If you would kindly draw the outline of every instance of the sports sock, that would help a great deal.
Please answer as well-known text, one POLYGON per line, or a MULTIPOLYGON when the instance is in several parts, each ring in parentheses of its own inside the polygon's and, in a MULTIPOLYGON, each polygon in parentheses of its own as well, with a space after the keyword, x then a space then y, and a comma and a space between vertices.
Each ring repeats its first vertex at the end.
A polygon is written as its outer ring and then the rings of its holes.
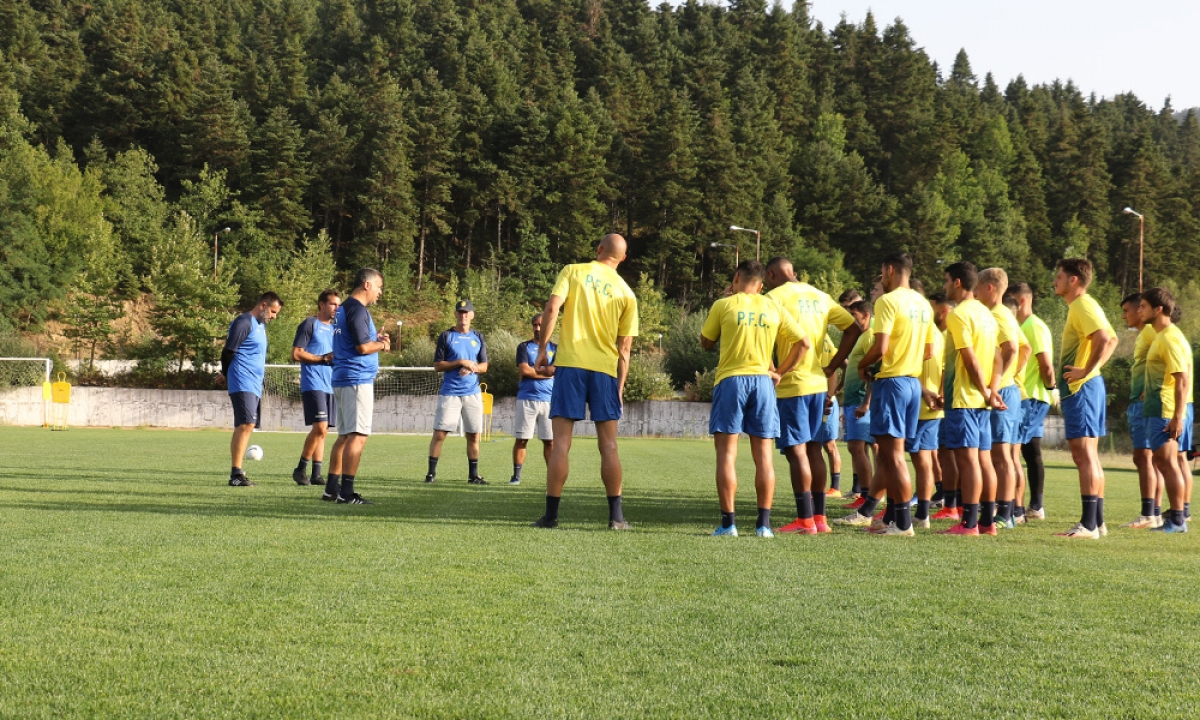
POLYGON ((609 516, 610 522, 623 522, 624 520, 622 505, 622 495, 607 496, 609 508, 609 516))
POLYGON ((963 525, 967 528, 974 528, 979 524, 980 504, 975 503, 971 504, 967 504, 963 506, 963 525))
POLYGON ((797 505, 798 513, 797 517, 801 519, 812 519, 814 512, 814 498, 812 492, 803 492, 796 494, 797 505))
POLYGON ((1104 516, 1104 497, 1097 497, 1096 510, 1096 521, 1097 527, 1105 523, 1104 516))
POLYGON ((1026 508, 1023 506, 1015 506, 1013 513, 1014 518, 1024 517, 1026 513, 1026 508))
POLYGON ((993 525, 994 523, 996 503, 993 501, 985 501, 980 503, 980 508, 979 525, 986 527, 993 525))
POLYGON ((735 512, 721 512, 721 528, 728 528, 733 526, 735 522, 735 512))
POLYGON ((874 515, 876 509, 879 501, 871 495, 867 494, 863 505, 858 510, 859 514, 867 517, 874 515))
POLYGON ((840 472, 831 472, 830 479, 830 488, 836 490, 840 490, 840 472))
POLYGON ((428 475, 435 475, 436 473, 439 458, 430 456, 428 459, 428 475))
POLYGON ((341 487, 339 493, 339 497, 346 499, 351 499, 354 495, 354 484, 355 476, 343 474, 341 478, 341 487))
POLYGON ((1170 510, 1170 521, 1176 525, 1182 525, 1186 522, 1185 511, 1180 511, 1170 510))
POLYGON ((1153 512, 1154 516, 1160 517, 1163 515, 1163 511, 1161 505, 1154 505, 1153 512))
POLYGON ((469 478, 474 479, 478 477, 478 465, 479 461, 476 459, 468 459, 469 469, 469 478))
POLYGON ((1151 516, 1154 512, 1154 503, 1153 498, 1141 498, 1141 515, 1147 517, 1151 516))
POLYGON ((1045 479, 1044 465, 1041 450, 1041 438, 1032 438, 1029 442, 1022 445, 1021 453, 1027 467, 1027 479, 1031 498, 1029 508, 1033 510, 1041 510, 1043 506, 1043 499, 1045 479))
POLYGON ((861 492, 861 488, 859 478, 856 472, 852 476, 852 485, 851 492, 856 494, 861 492))
POLYGON ((312 467, 311 479, 316 480, 320 479, 322 476, 323 464, 321 461, 317 461, 313 460, 312 467))
POLYGON ((1185 519, 1190 519, 1190 503, 1185 501, 1183 511, 1185 519))
POLYGON ((928 519, 931 501, 927 500, 919 500, 918 501, 915 518, 921 521, 928 519))
POLYGON ((245 475, 244 471, 239 467, 235 466, 231 467, 230 478, 239 477, 245 475))
POLYGON ((960 508, 964 506, 962 492, 961 488, 955 490, 955 507, 960 507, 960 508))
POLYGON ((546 497, 546 503, 545 518, 548 520, 558 520, 559 506, 561 501, 561 497, 556 497, 548 495, 546 497))
POLYGON ((519 480, 521 479, 522 472, 523 468, 523 464, 513 464, 513 477, 519 480))
POLYGON ((824 516, 826 513, 826 496, 823 494, 818 494, 813 497, 813 516, 819 515, 824 516))
POLYGON ((302 457, 299 460, 297 468, 302 472, 306 472, 309 464, 309 459, 302 457))
POLYGON ((898 504, 889 499, 886 504, 882 520, 885 526, 895 521, 896 517, 897 507, 898 504))
POLYGON ((960 507, 960 503, 958 494, 956 490, 946 490, 943 495, 944 507, 952 509, 955 508, 960 507))
POLYGON ((1012 501, 998 501, 996 504, 996 517, 998 520, 1005 521, 1012 519, 1012 501))
POLYGON ((770 528, 770 516, 771 510, 768 508, 758 508, 757 511, 756 528, 770 528))
POLYGON ((902 503, 895 509, 895 524, 898 530, 906 530, 912 527, 911 508, 907 503, 902 503))
POLYGON ((1098 497, 1095 495, 1083 495, 1081 499, 1082 507, 1082 514, 1080 523, 1089 531, 1095 530, 1097 526, 1097 501, 1098 497))
POLYGON ((330 473, 326 477, 325 494, 331 496, 337 496, 340 491, 340 482, 341 478, 340 474, 330 473))

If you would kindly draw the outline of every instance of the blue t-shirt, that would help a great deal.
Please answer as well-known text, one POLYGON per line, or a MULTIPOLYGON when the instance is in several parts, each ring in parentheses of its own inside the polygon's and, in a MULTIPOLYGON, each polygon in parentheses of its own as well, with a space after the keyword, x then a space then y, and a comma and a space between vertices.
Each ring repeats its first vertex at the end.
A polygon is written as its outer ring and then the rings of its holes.
MULTIPOLYGON (((535 379, 522 376, 519 381, 517 400, 551 401, 554 379, 535 379)), ((536 365, 538 350, 538 342, 534 340, 529 340, 519 344, 516 353, 516 365, 526 363, 532 367, 536 365)), ((558 346, 552 342, 547 344, 547 356, 549 364, 553 364, 558 346)))
MULTIPOLYGON (((293 344, 293 348, 299 348, 313 355, 324 356, 333 351, 333 324, 320 321, 315 315, 303 321, 298 327, 293 344)), ((332 367, 324 363, 301 362, 300 377, 300 388, 302 392, 317 391, 332 394, 332 367)))
POLYGON ((267 336, 264 324, 251 313, 245 313, 235 318, 230 326, 225 347, 234 353, 230 363, 227 383, 228 393, 249 392, 261 397, 262 393, 267 351, 267 336))
POLYGON ((377 341, 376 327, 366 307, 357 299, 350 297, 344 301, 337 311, 334 324, 332 350, 334 354, 332 373, 332 387, 349 387, 373 382, 378 372, 378 353, 363 355, 358 352, 357 346, 377 341))
MULTIPOLYGON (((434 362, 468 360, 478 363, 488 362, 486 347, 483 336, 477 331, 471 330, 466 333, 459 333, 451 328, 440 334, 436 344, 434 362)), ((465 376, 459 374, 460 367, 444 373, 440 395, 449 396, 465 396, 480 393, 479 375, 475 372, 465 376)))

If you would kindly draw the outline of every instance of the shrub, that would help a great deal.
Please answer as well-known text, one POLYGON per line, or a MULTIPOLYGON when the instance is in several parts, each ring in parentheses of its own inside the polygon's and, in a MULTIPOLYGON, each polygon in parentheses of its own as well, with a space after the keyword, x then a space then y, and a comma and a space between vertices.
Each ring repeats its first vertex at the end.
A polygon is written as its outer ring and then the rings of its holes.
POLYGON ((488 392, 498 397, 516 396, 519 374, 515 361, 517 345, 522 341, 506 330, 498 329, 484 334, 489 360, 489 370, 480 377, 481 382, 487 385, 488 392))
POLYGON ((711 402, 712 400, 716 372, 715 368, 704 372, 696 372, 693 381, 685 384, 684 391, 686 396, 689 401, 701 402, 711 402))
POLYGON ((629 370, 624 389, 623 397, 625 401, 639 401, 668 398, 673 394, 670 379, 664 369, 664 355, 656 352, 643 352, 631 356, 629 370))
POLYGON ((664 348, 666 353, 665 368, 674 387, 681 388, 694 379, 697 373, 703 373, 717 367, 719 355, 716 349, 709 351, 703 349, 698 342, 707 313, 695 313, 681 316, 670 328, 664 337, 664 348))

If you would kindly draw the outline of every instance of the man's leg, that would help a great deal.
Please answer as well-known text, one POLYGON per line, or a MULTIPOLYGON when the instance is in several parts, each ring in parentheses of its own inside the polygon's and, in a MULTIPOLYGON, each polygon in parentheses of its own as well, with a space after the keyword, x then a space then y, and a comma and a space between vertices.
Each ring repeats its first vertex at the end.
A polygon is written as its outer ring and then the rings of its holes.
POLYGON ((1028 469, 1027 473, 1030 499, 1029 504, 1029 516, 1039 519, 1044 519, 1044 495, 1045 473, 1041 449, 1042 438, 1034 437, 1022 445, 1021 450, 1022 456, 1028 469))
POLYGON ((930 504, 935 491, 935 464, 932 451, 925 450, 909 453, 913 464, 916 483, 916 492, 918 500, 914 521, 923 527, 928 527, 930 504))
POLYGON ((609 523, 615 529, 622 529, 626 528, 622 505, 622 491, 623 477, 622 468, 618 452, 617 438, 618 420, 596 421, 597 440, 601 459, 601 475, 609 505, 609 523))
POLYGON ((558 512, 562 494, 569 472, 569 453, 572 442, 573 428, 574 421, 563 417, 554 417, 552 421, 554 441, 547 466, 546 510, 544 515, 532 524, 536 527, 552 528, 558 525, 558 512))
POLYGON ((963 527, 969 529, 977 528, 983 486, 980 459, 980 452, 978 448, 966 447, 952 450, 957 475, 958 485, 961 491, 963 507, 963 527))
POLYGON ((1016 470, 1011 464, 1011 443, 994 443, 990 452, 990 456, 996 477, 996 483, 994 499, 997 504, 996 518, 1004 522, 1011 518, 1011 510, 1016 488, 1016 470))
POLYGON ((755 482, 757 503, 756 533, 760 536, 771 537, 770 522, 770 512, 772 507, 775 484, 774 460, 772 455, 773 443, 771 439, 750 435, 750 440, 752 455, 755 466, 755 482))
POLYGON ((1186 489, 1184 479, 1180 473, 1178 463, 1178 443, 1174 440, 1169 440, 1153 451, 1153 461, 1163 478, 1166 491, 1170 504, 1170 509, 1164 529, 1168 529, 1172 526, 1183 526, 1186 521, 1184 517, 1184 506, 1186 489))
POLYGON ((953 450, 946 448, 940 448, 936 451, 934 462, 939 468, 941 472, 943 503, 943 509, 934 515, 931 519, 940 520, 948 519, 961 520, 959 475, 953 450))
POLYGON ((737 486, 736 463, 738 435, 730 433, 714 433, 714 443, 716 455, 716 483, 721 517, 720 526, 713 534, 732 535, 737 531, 730 529, 736 527, 735 518, 735 502, 737 486))
POLYGON ((314 478, 321 475, 319 469, 324 457, 324 441, 328 426, 328 422, 313 422, 303 444, 300 458, 297 466, 293 472, 293 480, 299 485, 307 485, 311 484, 307 471, 310 460, 314 461, 314 478))
POLYGON ((448 431, 434 429, 428 451, 428 465, 427 474, 425 478, 426 483, 434 482, 436 477, 437 467, 441 454, 444 441, 448 435, 448 431))
POLYGON ((1187 459, 1186 451, 1180 450, 1177 454, 1179 469, 1184 485, 1184 493, 1185 515, 1190 515, 1190 501, 1192 493, 1193 479, 1191 469, 1191 465, 1187 459))
POLYGON ((1141 511, 1138 518, 1131 522, 1125 524, 1125 527, 1138 528, 1149 528, 1155 526, 1154 513, 1155 498, 1158 482, 1158 474, 1156 469, 1152 451, 1147 448, 1134 448, 1133 453, 1133 460, 1138 475, 1141 504, 1141 511))
POLYGON ((509 482, 514 485, 521 483, 523 467, 526 457, 529 439, 519 438, 515 438, 512 453, 513 472, 509 482))
POLYGON ((1081 437, 1068 440, 1073 462, 1076 464, 1078 470, 1082 509, 1080 525, 1090 533, 1097 529, 1097 504, 1103 489, 1103 477, 1098 458, 1098 437, 1081 437))
POLYGON ((880 474, 895 508, 895 522, 897 530, 906 531, 911 528, 910 500, 912 496, 912 486, 904 451, 905 439, 888 436, 877 436, 878 449, 877 462, 881 470, 880 474))
POLYGON ((473 482, 476 484, 484 484, 478 472, 478 466, 480 447, 480 433, 464 433, 466 440, 466 448, 469 467, 469 471, 468 482, 473 482))
POLYGON ((542 443, 544 461, 548 464, 551 456, 554 444, 554 440, 543 440, 542 443))
POLYGON ((231 477, 236 474, 245 474, 237 472, 242 470, 242 463, 249 445, 251 435, 255 427, 254 423, 247 423, 236 426, 233 432, 230 445, 231 457, 231 477))
POLYGON ((867 449, 867 443, 860 440, 852 440, 847 443, 852 458, 852 471, 859 484, 858 491, 865 495, 872 475, 872 468, 867 449))
POLYGON ((339 444, 345 438, 341 451, 340 486, 338 497, 339 502, 351 500, 355 498, 357 494, 354 489, 354 483, 363 450, 369 436, 358 433, 350 433, 344 436, 339 436, 339 444))
POLYGON ((1019 518, 1018 522, 1024 522, 1025 508, 1024 500, 1026 487, 1026 478, 1023 465, 1020 456, 1021 445, 1012 443, 1009 447, 1009 463, 1015 473, 1015 486, 1013 494, 1013 515, 1015 519, 1019 518))

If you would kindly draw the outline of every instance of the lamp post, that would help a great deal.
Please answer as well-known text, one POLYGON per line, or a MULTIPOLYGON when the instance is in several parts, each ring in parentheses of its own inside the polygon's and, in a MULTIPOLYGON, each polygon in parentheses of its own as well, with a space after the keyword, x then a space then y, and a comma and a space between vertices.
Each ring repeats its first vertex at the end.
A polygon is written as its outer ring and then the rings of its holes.
POLYGON ((215 232, 214 233, 214 244, 213 267, 213 277, 215 281, 217 279, 218 263, 218 255, 219 235, 223 233, 228 233, 232 230, 229 226, 215 232))
POLYGON ((397 352, 403 353, 402 340, 402 334, 403 320, 397 320, 397 352))
POLYGON ((725 243, 712 242, 709 247, 716 248, 729 248, 735 250, 735 269, 740 263, 740 252, 738 244, 723 244, 725 243))
POLYGON ((661 333, 657 333, 658 347, 659 350, 662 351, 662 342, 663 334, 661 333))
POLYGON ((1143 276, 1144 254, 1144 216, 1130 207, 1125 207, 1123 212, 1137 217, 1139 221, 1139 260, 1138 287, 1139 293, 1143 292, 1143 276))
POLYGON ((761 234, 759 230, 740 227, 732 224, 729 228, 730 231, 739 232, 750 232, 755 234, 756 238, 756 261, 761 261, 761 234))

